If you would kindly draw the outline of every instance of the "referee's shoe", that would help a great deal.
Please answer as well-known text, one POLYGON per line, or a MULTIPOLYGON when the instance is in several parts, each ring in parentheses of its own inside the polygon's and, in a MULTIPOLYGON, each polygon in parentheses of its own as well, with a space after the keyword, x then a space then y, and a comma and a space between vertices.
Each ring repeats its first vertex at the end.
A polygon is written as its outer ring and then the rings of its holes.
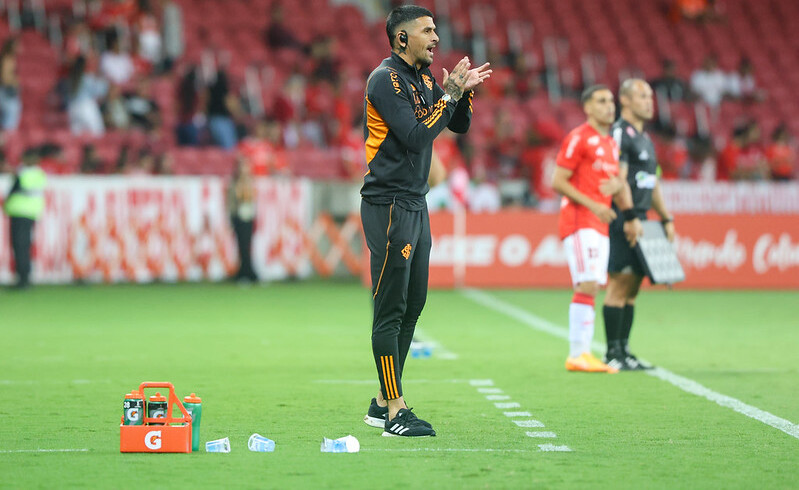
POLYGON ((398 411, 396 416, 390 420, 386 420, 382 436, 387 437, 401 436, 408 437, 415 437, 436 436, 435 432, 429 424, 417 418, 412 412, 410 408, 403 408, 398 411))
POLYGON ((621 371, 632 371, 649 370, 654 368, 653 366, 638 360, 636 356, 625 350, 613 350, 608 352, 604 360, 607 365, 621 371))

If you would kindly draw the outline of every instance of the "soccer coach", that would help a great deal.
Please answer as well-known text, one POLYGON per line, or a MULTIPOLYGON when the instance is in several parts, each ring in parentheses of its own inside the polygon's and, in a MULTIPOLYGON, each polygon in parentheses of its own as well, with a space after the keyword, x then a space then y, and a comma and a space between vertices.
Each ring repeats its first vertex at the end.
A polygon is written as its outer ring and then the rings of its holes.
POLYGON ((473 89, 490 76, 489 63, 470 70, 468 56, 459 61, 450 74, 443 70, 442 87, 438 86, 429 67, 439 40, 431 11, 417 6, 403 5, 392 10, 387 19, 386 28, 392 52, 370 75, 366 84, 364 130, 366 157, 368 168, 361 191, 361 216, 365 238, 371 255, 370 262, 373 302, 372 347, 381 391, 373 401, 365 418, 367 424, 384 428, 383 436, 434 436, 435 432, 429 424, 417 418, 405 404, 401 381, 403 369, 418 318, 426 302, 431 237, 425 196, 429 190, 428 177, 430 171, 433 139, 446 127, 457 133, 466 133, 471 121, 473 89))

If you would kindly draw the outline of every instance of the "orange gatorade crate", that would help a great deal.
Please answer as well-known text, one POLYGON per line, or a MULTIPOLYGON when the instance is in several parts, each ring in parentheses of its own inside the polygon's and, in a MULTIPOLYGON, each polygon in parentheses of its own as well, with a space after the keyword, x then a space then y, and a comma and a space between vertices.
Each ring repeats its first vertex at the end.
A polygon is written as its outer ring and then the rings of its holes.
POLYGON ((169 391, 166 418, 158 418, 144 417, 144 425, 120 425, 120 452, 169 453, 192 453, 192 431, 191 416, 175 393, 173 385, 168 382, 142 382, 138 391, 143 394, 146 388, 167 388, 169 391), (177 405, 183 417, 173 417, 173 405, 177 405))

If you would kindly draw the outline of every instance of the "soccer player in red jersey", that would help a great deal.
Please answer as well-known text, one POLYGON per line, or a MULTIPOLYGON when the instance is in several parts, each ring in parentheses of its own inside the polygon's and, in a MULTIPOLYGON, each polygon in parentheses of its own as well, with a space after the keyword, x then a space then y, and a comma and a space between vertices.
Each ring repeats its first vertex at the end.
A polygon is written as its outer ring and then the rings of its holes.
POLYGON ((580 99, 588 121, 569 132, 557 156, 557 167, 553 176, 553 188, 563 195, 559 220, 559 233, 563 242, 575 292, 569 310, 569 331, 570 349, 565 368, 571 371, 616 373, 617 369, 608 366, 590 353, 594 330, 594 301, 601 285, 606 284, 609 250, 608 225, 617 215, 610 206, 613 200, 625 218, 624 233, 632 246, 643 229, 632 208, 631 192, 627 182, 619 177, 619 148, 609 132, 615 117, 615 105, 612 92, 604 85, 597 85, 586 88, 580 99))

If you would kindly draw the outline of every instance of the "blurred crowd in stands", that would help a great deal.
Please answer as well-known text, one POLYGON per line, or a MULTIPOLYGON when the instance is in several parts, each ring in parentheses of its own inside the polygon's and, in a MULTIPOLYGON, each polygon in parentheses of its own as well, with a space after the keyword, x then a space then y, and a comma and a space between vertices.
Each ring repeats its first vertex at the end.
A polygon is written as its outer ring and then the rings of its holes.
MULTIPOLYGON (((390 52, 381 20, 369 24, 355 9, 335 12, 352 14, 371 38, 372 47, 348 46, 328 31, 311 32, 283 15, 292 2, 257 2, 249 29, 258 29, 258 59, 246 59, 218 41, 212 18, 186 24, 187 9, 195 8, 190 0, 45 0, 48 11, 43 21, 34 1, 21 0, 17 11, 5 7, 0 32, 7 36, 0 50, 0 126, 3 130, 0 169, 7 171, 18 162, 10 149, 20 141, 38 146, 44 167, 49 173, 124 174, 202 173, 205 169, 183 161, 205 157, 193 150, 206 149, 223 164, 208 172, 229 175, 237 158, 247 162, 255 175, 284 174, 313 175, 313 168, 336 165, 323 176, 357 181, 364 173, 362 120, 363 88, 368 71, 390 52), (26 54, 25 42, 38 35, 55 50, 54 84, 46 93, 46 123, 20 124, 27 109, 20 94, 29 88, 17 67, 26 54), (302 150, 314 150, 321 164, 306 166, 302 150), (34 139, 29 134, 44 127, 45 135, 34 139)), ((479 189, 493 188, 516 197, 516 204, 536 206, 556 198, 548 185, 557 150, 566 132, 584 119, 576 100, 587 78, 551 69, 546 47, 542 55, 482 39, 476 29, 459 29, 454 16, 436 18, 440 31, 446 31, 451 50, 437 52, 435 74, 459 53, 480 49, 493 66, 495 75, 476 95, 473 128, 465 137, 449 135, 439 139, 434 148, 449 172, 453 196, 470 189, 490 209, 498 199, 479 189)), ((735 180, 789 180, 797 178, 797 153, 791 124, 771 118, 764 132, 759 119, 748 115, 751 109, 773 101, 774 95, 759 84, 759 76, 751 61, 740 54, 737 70, 723 71, 717 58, 710 55, 685 78, 674 61, 662 59, 661 74, 649 81, 657 95, 658 113, 651 126, 664 179, 735 180), (727 107, 734 107, 734 122, 729 120, 727 107)), ((676 10, 663 9, 662 18, 684 23, 726 22, 712 2, 680 0, 676 10)), ((617 77, 643 75, 633 67, 617 77)))

